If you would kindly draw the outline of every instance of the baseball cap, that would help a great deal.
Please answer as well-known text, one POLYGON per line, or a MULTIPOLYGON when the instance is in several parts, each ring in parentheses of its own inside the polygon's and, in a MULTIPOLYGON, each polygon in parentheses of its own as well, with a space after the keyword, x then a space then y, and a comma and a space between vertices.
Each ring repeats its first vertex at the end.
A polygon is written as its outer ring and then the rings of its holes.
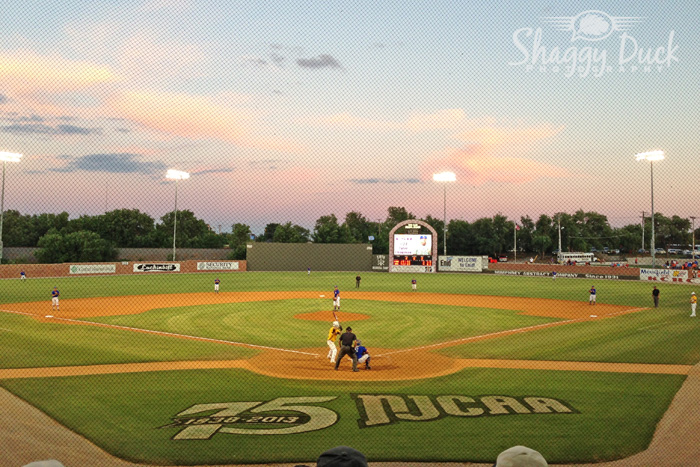
POLYGON ((538 452, 524 446, 514 446, 500 453, 493 467, 547 467, 548 465, 543 456, 538 452))
POLYGON ((352 328, 348 326, 346 329, 348 331, 352 331, 352 328))
POLYGON ((317 460, 317 467, 366 467, 368 466, 366 458, 362 453, 350 447, 344 446, 337 446, 322 453, 317 460))
POLYGON ((356 340, 356 344, 359 345, 361 345, 361 341, 360 340, 356 340))

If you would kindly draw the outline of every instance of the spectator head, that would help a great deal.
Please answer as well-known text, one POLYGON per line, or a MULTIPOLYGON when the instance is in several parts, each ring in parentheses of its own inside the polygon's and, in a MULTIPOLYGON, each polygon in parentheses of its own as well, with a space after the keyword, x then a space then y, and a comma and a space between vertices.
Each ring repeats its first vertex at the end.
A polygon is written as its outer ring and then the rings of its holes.
POLYGON ((362 453, 350 447, 344 446, 337 446, 322 453, 317 460, 317 467, 366 467, 368 466, 366 458, 362 453))
POLYGON ((523 446, 514 446, 500 453, 494 466, 495 467, 547 467, 548 465, 545 459, 539 452, 523 446))

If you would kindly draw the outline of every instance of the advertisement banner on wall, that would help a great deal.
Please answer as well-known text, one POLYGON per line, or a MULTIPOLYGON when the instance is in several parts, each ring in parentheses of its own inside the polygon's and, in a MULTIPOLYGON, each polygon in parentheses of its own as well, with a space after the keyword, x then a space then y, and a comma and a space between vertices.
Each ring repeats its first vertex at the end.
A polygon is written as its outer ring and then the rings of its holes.
POLYGON ((388 271, 389 267, 389 255, 373 255, 373 260, 372 269, 380 271, 388 271))
POLYGON ((438 270, 442 272, 482 272, 482 257, 456 256, 439 256, 438 270))
POLYGON ((180 272, 180 263, 133 263, 133 272, 180 272))
POLYGON ((392 265, 390 271, 390 272, 401 273, 434 273, 434 266, 410 265, 392 265))
POLYGON ((690 282, 688 272, 687 270, 659 269, 640 268, 640 280, 650 281, 673 282, 690 282))
POLYGON ((116 273, 116 264, 82 264, 80 265, 70 265, 69 270, 69 274, 111 274, 116 273))
POLYGON ((197 271, 212 271, 235 270, 239 270, 239 262, 235 261, 222 262, 220 261, 215 262, 211 261, 208 262, 197 262, 197 271))

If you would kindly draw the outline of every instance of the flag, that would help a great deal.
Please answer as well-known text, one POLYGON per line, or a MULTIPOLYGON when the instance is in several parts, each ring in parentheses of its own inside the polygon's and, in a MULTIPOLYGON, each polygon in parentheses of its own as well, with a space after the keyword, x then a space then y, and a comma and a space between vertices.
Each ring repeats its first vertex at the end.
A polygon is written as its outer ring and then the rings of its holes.
POLYGON ((515 229, 518 231, 520 230, 520 226, 516 223, 515 225, 515 229))

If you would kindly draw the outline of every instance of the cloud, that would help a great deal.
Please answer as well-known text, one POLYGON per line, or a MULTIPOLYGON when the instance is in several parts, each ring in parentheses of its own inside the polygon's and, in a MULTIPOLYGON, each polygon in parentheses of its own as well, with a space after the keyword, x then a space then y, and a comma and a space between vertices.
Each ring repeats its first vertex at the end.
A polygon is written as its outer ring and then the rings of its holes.
POLYGON ((483 120, 469 120, 463 109, 455 108, 453 109, 441 109, 431 113, 420 113, 416 112, 411 114, 403 120, 395 121, 372 119, 353 115, 347 112, 334 114, 313 119, 305 119, 304 122, 315 125, 379 131, 392 130, 398 130, 418 132, 437 130, 454 130, 478 123, 483 123, 483 120))
POLYGON ((192 172, 192 175, 201 175, 219 173, 229 173, 234 171, 234 169, 232 168, 221 168, 217 169, 206 169, 192 172))
POLYGON ((56 56, 39 55, 31 51, 16 51, 11 53, 7 52, 0 52, 0 86, 16 94, 27 94, 37 92, 44 94, 81 90, 99 84, 113 82, 118 80, 116 74, 108 67, 85 62, 70 60, 56 56))
POLYGON ((302 151, 301 145, 275 137, 266 137, 254 135, 251 130, 252 123, 258 115, 254 112, 226 105, 219 100, 203 96, 147 91, 132 91, 114 95, 107 103, 115 113, 122 117, 141 124, 151 129, 182 137, 199 139, 204 138, 215 138, 246 147, 292 152, 302 151))
POLYGON ((245 64, 247 64, 260 67, 266 67, 269 63, 264 59, 260 57, 254 56, 243 56, 242 58, 241 56, 241 61, 245 64))
POLYGON ((88 128, 71 125, 64 125, 62 124, 53 126, 39 123, 17 123, 0 127, 0 132, 20 134, 64 135, 80 135, 101 134, 103 129, 93 128, 88 128))
POLYGON ((317 57, 307 58, 301 58, 296 60, 296 62, 300 67, 313 69, 328 68, 332 68, 343 69, 342 65, 333 57, 327 54, 322 54, 317 57))
POLYGON ((162 175, 167 169, 166 165, 160 161, 140 161, 141 156, 137 154, 125 153, 105 153, 103 154, 91 154, 79 157, 64 156, 63 158, 70 161, 64 167, 48 169, 53 172, 75 172, 79 171, 117 173, 126 173, 150 175, 162 175))
POLYGON ((3 94, 0 94, 0 104, 3 104, 9 102, 9 98, 3 94))
POLYGON ((477 143, 485 147, 492 148, 500 147, 505 145, 512 146, 527 145, 554 136, 563 130, 563 126, 556 126, 548 124, 532 127, 499 127, 494 125, 490 125, 468 130, 454 135, 455 138, 468 143, 477 143))
POLYGON ((499 152, 521 149, 560 132, 562 128, 549 125, 543 125, 536 127, 508 128, 489 126, 468 131, 461 134, 470 143, 463 148, 444 151, 436 157, 423 163, 421 171, 424 180, 432 179, 432 174, 444 171, 456 172, 457 182, 474 185, 482 185, 488 182, 518 184, 530 182, 542 178, 566 178, 572 175, 567 169, 527 158, 508 156, 497 156, 499 152))
POLYGON ((366 178, 364 179, 350 179, 349 181, 354 184, 414 184, 421 183, 420 179, 413 178, 397 179, 366 178))

